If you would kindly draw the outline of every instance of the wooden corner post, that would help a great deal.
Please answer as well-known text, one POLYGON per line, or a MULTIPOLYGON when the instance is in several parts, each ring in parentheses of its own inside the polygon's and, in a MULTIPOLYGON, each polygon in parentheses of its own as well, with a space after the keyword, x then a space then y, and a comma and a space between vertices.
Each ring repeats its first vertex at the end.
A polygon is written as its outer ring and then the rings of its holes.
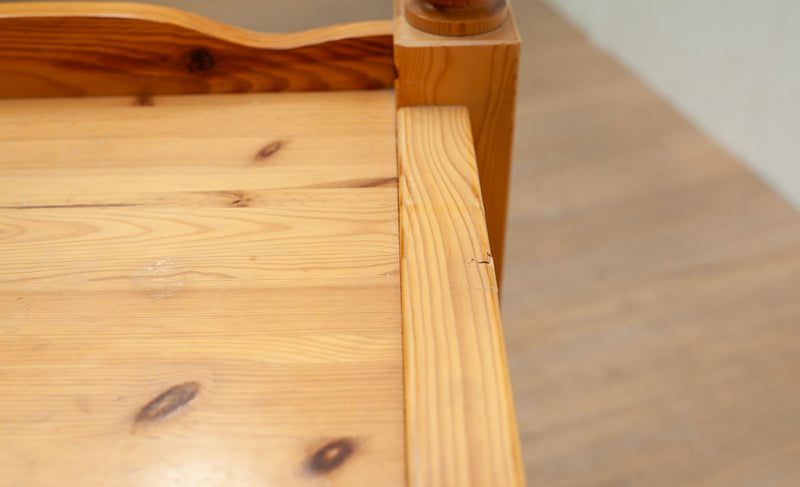
POLYGON ((468 107, 476 152, 490 243, 498 280, 502 277, 503 255, 520 43, 513 17, 505 0, 395 0, 394 54, 398 75, 395 86, 398 107, 424 105, 458 105, 468 107))

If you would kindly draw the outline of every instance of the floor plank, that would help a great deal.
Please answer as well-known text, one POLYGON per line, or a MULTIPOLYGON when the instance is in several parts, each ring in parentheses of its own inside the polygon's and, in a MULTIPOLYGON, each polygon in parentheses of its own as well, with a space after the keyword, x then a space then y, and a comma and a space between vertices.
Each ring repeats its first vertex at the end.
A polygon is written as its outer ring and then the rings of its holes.
POLYGON ((509 357, 529 484, 554 487, 601 486, 794 486, 800 482, 800 286, 800 219, 796 212, 650 90, 539 1, 514 3, 524 41, 503 305, 509 357))

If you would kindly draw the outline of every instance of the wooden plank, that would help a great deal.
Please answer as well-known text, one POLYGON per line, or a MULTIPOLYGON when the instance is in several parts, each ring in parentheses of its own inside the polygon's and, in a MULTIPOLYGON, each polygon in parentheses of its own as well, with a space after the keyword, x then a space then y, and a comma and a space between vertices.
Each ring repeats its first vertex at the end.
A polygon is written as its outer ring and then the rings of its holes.
POLYGON ((31 3, 0 3, 0 97, 80 96, 85 95, 137 95, 141 104, 148 104, 150 96, 164 94, 382 89, 391 87, 394 79, 392 56, 391 23, 382 21, 328 27, 292 34, 266 34, 242 30, 182 11, 154 5, 116 2, 35 2, 31 3))
POLYGON ((292 196, 306 193, 333 199, 325 211, 334 211, 344 189, 357 190, 374 188, 352 203, 365 211, 381 211, 379 199, 396 184, 396 170, 373 161, 393 157, 394 149, 386 144, 385 135, 379 130, 364 130, 365 126, 381 127, 386 124, 384 111, 389 92, 373 97, 355 95, 323 98, 334 125, 307 123, 318 111, 311 98, 300 104, 297 96, 231 96, 153 97, 149 106, 137 106, 135 98, 47 99, 3 100, 0 134, 4 189, 0 194, 0 206, 95 205, 111 202, 130 205, 240 206, 267 206, 292 212, 292 196), (359 113, 352 109, 353 98, 362 109, 359 113), (348 142, 356 138, 359 144, 348 142))
POLYGON ((0 359, 0 469, 3 485, 259 485, 375 485, 399 486, 405 483, 402 353, 394 102, 392 92, 361 92, 155 97, 147 107, 134 104, 132 98, 0 100, 0 359))
POLYGON ((529 483, 549 487, 610 486, 687 487, 740 486, 796 487, 800 480, 800 214, 646 85, 540 0, 513 4, 526 47, 522 52, 518 129, 527 136, 517 138, 503 299, 504 326, 529 483))
POLYGON ((401 4, 405 0, 396 0, 394 34, 395 49, 394 54, 399 76, 395 84, 398 106, 433 105, 466 105, 469 110, 489 234, 498 280, 502 282, 503 257, 515 107, 520 42, 513 16, 509 15, 500 28, 486 34, 463 37, 445 37, 425 33, 409 25, 401 4))
POLYGON ((457 107, 413 107, 398 110, 398 153, 400 168, 400 221, 406 404, 408 478, 411 486, 520 486, 524 482, 511 394, 506 367, 495 275, 486 229, 467 109, 457 107))

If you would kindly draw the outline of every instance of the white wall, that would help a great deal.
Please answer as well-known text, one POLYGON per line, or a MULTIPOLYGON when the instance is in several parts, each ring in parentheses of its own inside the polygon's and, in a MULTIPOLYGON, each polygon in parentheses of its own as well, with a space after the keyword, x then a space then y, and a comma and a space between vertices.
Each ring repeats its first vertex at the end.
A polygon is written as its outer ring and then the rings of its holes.
POLYGON ((598 44, 614 55, 664 96, 700 127, 748 165, 796 206, 800 209, 800 0, 547 0, 577 24, 598 44))
MULTIPOLYGON (((289 32, 340 23, 392 18, 392 0, 230 0, 226 1, 216 0, 125 0, 130 1, 156 4, 180 9, 208 17, 215 20, 251 30, 271 32, 289 32)), ((41 1, 43 0, 0 0, 0 2, 41 1)))

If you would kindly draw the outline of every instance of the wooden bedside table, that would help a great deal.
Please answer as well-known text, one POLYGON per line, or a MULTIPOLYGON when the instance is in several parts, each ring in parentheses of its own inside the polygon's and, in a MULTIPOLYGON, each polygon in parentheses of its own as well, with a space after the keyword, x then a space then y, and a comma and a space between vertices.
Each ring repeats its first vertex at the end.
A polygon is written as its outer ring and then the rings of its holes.
POLYGON ((513 20, 501 1, 466 10, 458 5, 409 4, 416 25, 451 35, 493 29, 467 37, 444 37, 415 30, 398 3, 395 24, 374 21, 279 36, 247 32, 179 11, 147 5, 107 3, 0 4, 0 308, 0 469, 7 485, 319 485, 509 486, 524 484, 500 322, 495 268, 503 235, 518 47, 513 20))

